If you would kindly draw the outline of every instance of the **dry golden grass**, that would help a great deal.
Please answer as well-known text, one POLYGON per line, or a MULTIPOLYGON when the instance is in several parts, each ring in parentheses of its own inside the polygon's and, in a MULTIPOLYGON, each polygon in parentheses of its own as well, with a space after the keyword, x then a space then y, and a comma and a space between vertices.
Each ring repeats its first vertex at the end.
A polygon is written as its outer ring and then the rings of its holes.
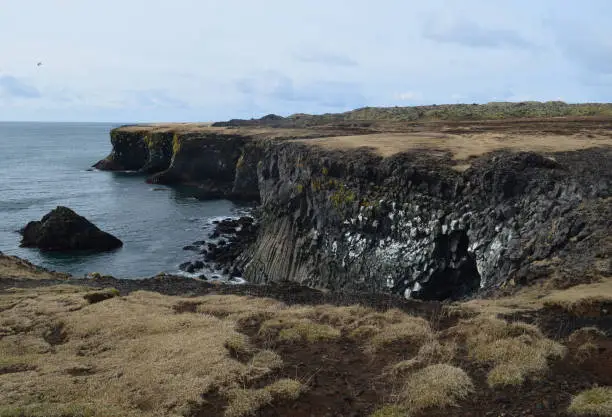
POLYGON ((236 333, 228 336, 225 341, 224 346, 233 356, 243 356, 252 353, 254 349, 251 345, 249 339, 246 335, 240 333, 236 333))
POLYGON ((442 342, 434 339, 427 342, 420 347, 417 356, 418 361, 423 364, 449 363, 454 359, 457 351, 457 345, 454 341, 442 342))
POLYGON ((599 315, 600 306, 604 303, 612 303, 612 278, 604 278, 602 281, 590 284, 578 285, 565 290, 556 291, 545 297, 542 300, 545 306, 561 308, 575 315, 588 315, 592 314, 599 315))
POLYGON ((398 381, 416 370, 421 369, 427 366, 435 364, 450 364, 455 357, 457 352, 457 345, 454 341, 442 342, 436 339, 431 339, 424 343, 419 349, 415 357, 398 362, 385 368, 382 374, 383 378, 393 381, 398 381))
POLYGON ((393 381, 398 380, 403 378, 410 373, 422 367, 422 363, 420 362, 418 358, 413 358, 404 360, 390 366, 383 370, 383 377, 388 378, 392 378, 393 381))
POLYGON ((0 417, 88 417, 97 416, 114 417, 117 410, 94 411, 90 405, 72 404, 68 405, 56 404, 32 404, 22 407, 0 406, 0 417))
POLYGON ((412 413, 431 408, 444 408, 450 406, 456 406, 458 401, 467 397, 474 389, 472 381, 465 371, 459 368, 446 364, 431 365, 409 376, 403 389, 400 395, 400 404, 405 407, 408 412, 412 413))
POLYGON ((596 327, 583 327, 573 332, 568 339, 568 343, 573 346, 573 359, 578 363, 583 363, 598 353, 599 347, 598 342, 606 338, 606 334, 596 327))
POLYGON ((316 139, 298 139, 297 141, 330 149, 353 149, 365 147, 371 148, 380 155, 386 157, 402 152, 418 150, 426 150, 430 153, 435 152, 450 152, 455 160, 465 161, 472 157, 499 150, 549 152, 569 151, 601 146, 612 146, 612 138, 605 135, 595 134, 590 137, 582 135, 547 135, 500 133, 502 132, 474 134, 449 134, 434 131, 430 132, 406 133, 381 133, 365 135, 341 136, 316 139))
POLYGON ((464 338, 471 357, 478 362, 494 364, 493 368, 488 375, 488 382, 490 386, 510 385, 521 385, 527 377, 539 377, 545 373, 548 368, 549 359, 561 358, 566 354, 566 349, 563 345, 546 338, 536 326, 518 322, 510 323, 494 317, 478 316, 477 318, 461 321, 452 331, 464 338))
POLYGON ((612 277, 602 277, 599 281, 588 284, 579 285, 563 290, 559 290, 546 285, 536 285, 519 289, 512 295, 498 298, 486 299, 474 299, 466 302, 450 304, 444 307, 444 313, 458 317, 468 317, 478 315, 493 315, 510 314, 525 311, 535 311, 547 307, 555 307, 564 309, 577 315, 594 313, 602 303, 612 302, 612 277))
POLYGON ((584 391, 573 398, 568 410, 572 414, 580 416, 591 416, 612 417, 612 387, 597 387, 584 391))
POLYGON ((269 298, 237 296, 233 295, 212 295, 188 302, 196 304, 196 312, 209 314, 220 317, 241 318, 249 317, 249 315, 258 315, 262 313, 267 313, 271 315, 276 312, 287 308, 283 303, 269 298))
POLYGON ((212 126, 212 122, 208 123, 165 123, 143 124, 120 127, 114 130, 118 132, 139 133, 143 134, 176 133, 180 136, 185 135, 194 134, 199 138, 205 137, 207 134, 224 135, 240 135, 254 139, 292 138, 309 137, 313 136, 313 130, 300 128, 281 128, 259 127, 249 127, 229 128, 212 126))
POLYGON ((282 365, 282 359, 269 352, 257 352, 250 363, 244 364, 234 359, 226 345, 247 353, 251 352, 247 338, 235 331, 235 323, 206 314, 177 314, 173 308, 180 299, 147 292, 136 292, 126 297, 117 297, 91 305, 83 296, 91 291, 86 288, 58 286, 42 289, 14 290, 0 297, 4 307, 0 315, 0 328, 4 337, 0 340, 0 362, 5 366, 22 366, 25 370, 0 375, 0 403, 10 410, 34 406, 36 398, 46 398, 39 407, 52 409, 58 403, 76 407, 83 403, 91 407, 93 415, 116 415, 163 416, 180 414, 187 404, 199 402, 201 394, 213 389, 224 391, 240 385, 243 381, 263 375, 282 365))
POLYGON ((395 405, 387 405, 375 411, 370 417, 408 417, 406 410, 402 407, 395 405))
POLYGON ((16 257, 0 254, 0 279, 5 278, 34 279, 65 279, 69 277, 67 274, 55 273, 36 266, 25 260, 16 257))
POLYGON ((294 342, 299 341, 303 341, 311 343, 322 341, 328 341, 340 338, 340 331, 328 325, 317 323, 305 318, 292 318, 284 315, 284 317, 267 320, 261 325, 260 333, 265 336, 280 341, 294 342))
POLYGON ((229 403, 224 413, 225 417, 244 417, 253 415, 260 409, 276 400, 296 400, 304 390, 304 386, 299 381, 291 379, 281 379, 261 389, 250 389, 238 388, 228 391, 227 396, 229 403))
POLYGON ((295 399, 306 389, 298 380, 280 380, 260 390, 245 389, 250 382, 283 367, 283 359, 274 351, 256 349, 247 336, 237 331, 237 326, 254 321, 261 324, 261 334, 270 336, 273 340, 315 342, 336 340, 344 335, 369 328, 373 330, 356 346, 381 347, 397 342, 424 343, 434 336, 426 320, 411 317, 398 310, 391 310, 383 313, 361 307, 308 306, 304 307, 289 307, 277 301, 255 297, 215 296, 181 298, 140 291, 121 298, 113 289, 95 289, 66 285, 41 288, 10 290, 0 295, 0 367, 11 372, 0 375, 0 403, 6 404, 6 413, 19 411, 34 416, 40 407, 52 409, 58 404, 85 410, 93 416, 105 415, 144 416, 181 415, 200 402, 203 393, 215 390, 230 401, 227 415, 245 415, 276 399, 295 399))
POLYGON ((276 381, 270 385, 266 386, 264 389, 269 392, 275 400, 284 400, 289 399, 294 400, 298 398, 305 391, 305 387, 300 381, 293 379, 289 379, 287 378, 276 381))
MULTIPOLYGON (((0 294, 0 389, 1 416, 42 416, 41 410, 48 409, 51 416, 173 416, 185 414, 202 400, 202 394, 214 391, 229 401, 226 416, 247 416, 277 400, 297 398, 306 388, 300 381, 283 379, 260 389, 250 389, 254 383, 284 367, 283 359, 275 351, 258 349, 259 343, 272 347, 279 342, 328 342, 340 339, 354 341, 356 349, 375 354, 398 345, 409 347, 414 356, 385 369, 382 375, 401 391, 396 404, 380 409, 376 416, 404 416, 431 407, 444 407, 455 404, 472 390, 471 382, 462 370, 451 365, 464 346, 473 360, 493 366, 487 380, 491 386, 521 384, 527 378, 538 378, 547 371, 550 361, 566 354, 563 346, 545 337, 537 327, 523 323, 509 323, 494 316, 496 312, 518 311, 521 307, 540 308, 557 294, 549 294, 539 300, 536 291, 490 304, 455 304, 452 313, 465 318, 452 328, 437 334, 428 321, 394 309, 384 312, 358 306, 288 306, 272 299, 233 296, 175 297, 140 291, 120 298, 115 291, 65 285, 51 287, 7 290, 0 294), (256 340, 252 340, 240 331, 242 327, 261 330, 256 340), (91 304, 92 294, 113 295, 109 299, 91 304)), ((602 333, 595 328, 584 328, 572 334, 569 341, 579 354, 585 357, 593 352, 593 346, 602 333)), ((561 299, 575 302, 592 296, 592 291, 579 288, 562 291, 561 299)))
POLYGON ((253 356, 249 365, 257 369, 265 369, 274 370, 283 367, 283 361, 281 357, 275 352, 270 350, 261 350, 253 356))
POLYGON ((366 349, 373 353, 381 349, 397 343, 402 343, 411 344, 419 346, 432 338, 433 333, 430 323, 421 318, 406 316, 402 322, 383 326, 368 340, 366 349))
POLYGON ((587 327, 583 327, 574 331, 569 337, 568 340, 571 343, 578 343, 587 341, 591 341, 606 337, 606 333, 594 326, 587 327))
POLYGON ((244 417, 254 415, 257 410, 273 402, 273 398, 270 392, 264 389, 246 389, 238 388, 230 391, 228 394, 229 403, 224 414, 225 417, 244 417))

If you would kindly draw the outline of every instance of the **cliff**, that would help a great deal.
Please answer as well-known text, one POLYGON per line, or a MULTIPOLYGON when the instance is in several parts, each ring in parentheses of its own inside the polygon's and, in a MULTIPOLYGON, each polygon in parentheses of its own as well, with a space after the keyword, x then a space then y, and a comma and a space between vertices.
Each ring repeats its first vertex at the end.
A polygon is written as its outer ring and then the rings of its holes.
POLYGON ((405 123, 375 119, 334 122, 321 119, 306 126, 283 127, 281 118, 270 116, 260 121, 206 125, 160 125, 123 127, 110 132, 114 152, 95 166, 101 169, 139 170, 148 174, 150 183, 187 183, 200 186, 208 197, 256 200, 260 202, 261 227, 256 242, 236 263, 249 281, 260 282, 291 280, 316 287, 341 290, 389 291, 411 297, 430 299, 458 298, 476 291, 491 291, 504 286, 526 284, 542 278, 560 285, 592 280, 612 273, 610 257, 612 206, 612 120, 603 118, 541 119, 500 121, 405 123))

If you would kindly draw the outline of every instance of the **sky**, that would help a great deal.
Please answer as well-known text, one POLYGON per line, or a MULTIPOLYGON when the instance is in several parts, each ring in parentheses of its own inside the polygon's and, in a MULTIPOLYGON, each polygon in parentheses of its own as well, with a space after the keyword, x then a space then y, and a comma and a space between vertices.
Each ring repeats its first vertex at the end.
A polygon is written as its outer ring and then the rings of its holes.
POLYGON ((205 121, 258 117, 271 113, 279 114, 339 112, 366 106, 404 106, 451 103, 484 103, 492 101, 561 100, 568 102, 612 102, 612 0, 377 0, 102 0, 0 0, 0 121, 108 121, 112 122, 205 121))

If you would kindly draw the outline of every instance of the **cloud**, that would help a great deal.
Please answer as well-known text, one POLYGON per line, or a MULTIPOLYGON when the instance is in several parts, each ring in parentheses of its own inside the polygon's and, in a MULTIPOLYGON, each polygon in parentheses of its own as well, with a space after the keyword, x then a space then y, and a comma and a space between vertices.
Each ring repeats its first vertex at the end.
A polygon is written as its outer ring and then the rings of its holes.
POLYGON ((332 53, 321 51, 307 53, 301 52, 302 53, 295 54, 295 58, 300 62, 318 64, 330 66, 355 67, 359 65, 358 62, 347 56, 340 54, 332 53))
POLYGON ((146 90, 127 91, 128 101, 132 101, 135 104, 142 107, 170 107, 179 109, 188 107, 188 105, 185 101, 172 97, 167 91, 156 89, 150 89, 146 90))
POLYGON ((612 74, 612 41, 607 37, 592 33, 584 28, 569 32, 558 30, 556 34, 557 45, 568 60, 579 65, 592 72, 602 74, 612 74))
POLYGON ((418 92, 412 91, 408 91, 402 93, 396 94, 396 98, 400 100, 407 101, 411 101, 418 100, 422 99, 422 94, 418 92))
POLYGON ((515 47, 518 48, 529 48, 534 46, 518 33, 509 29, 495 29, 483 27, 479 23, 464 19, 454 19, 449 21, 437 21, 431 20, 425 27, 423 31, 423 36, 428 39, 438 42, 459 44, 465 46, 480 48, 515 47))
POLYGON ((27 99, 40 98, 41 96, 40 92, 37 88, 26 83, 13 76, 9 75, 0 75, 0 96, 11 98, 23 98, 27 99))
POLYGON ((312 81, 297 83, 291 78, 276 72, 269 71, 256 75, 241 79, 236 82, 236 87, 239 92, 253 100, 265 99, 277 102, 282 109, 282 103, 294 103, 313 104, 324 107, 340 109, 349 106, 360 106, 365 104, 365 99, 358 84, 349 82, 324 80, 312 81))

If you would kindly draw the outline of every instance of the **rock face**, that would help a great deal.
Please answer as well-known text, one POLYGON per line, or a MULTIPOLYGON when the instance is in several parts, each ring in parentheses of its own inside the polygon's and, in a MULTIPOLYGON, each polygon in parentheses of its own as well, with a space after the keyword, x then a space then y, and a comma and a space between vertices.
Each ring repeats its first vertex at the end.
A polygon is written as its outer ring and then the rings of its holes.
POLYGON ((113 149, 110 155, 106 158, 96 163, 93 167, 101 170, 120 171, 137 171, 150 174, 164 170, 169 166, 173 153, 173 145, 174 135, 170 132, 154 132, 138 130, 130 131, 126 131, 115 129, 111 131, 111 141, 113 149))
MULTIPOLYGON (((382 156, 367 149, 335 150, 313 146, 306 141, 278 140, 268 131, 266 140, 256 140, 256 135, 231 127, 218 131, 173 135, 173 152, 168 165, 149 178, 151 182, 197 184, 210 192, 210 198, 258 199, 260 203, 256 242, 235 259, 233 267, 242 271, 245 279, 258 283, 290 280, 314 287, 397 293, 409 297, 428 299, 455 299, 479 291, 490 291, 512 284, 524 284, 545 277, 568 283, 612 273, 610 258, 612 227, 612 147, 603 147, 552 153, 494 150, 470 159, 467 170, 456 169, 451 153, 418 151, 403 152, 382 156)), ((122 149, 131 149, 133 166, 140 170, 148 160, 141 157, 142 134, 132 133, 130 147, 122 143, 122 149)), ((126 167, 125 152, 114 150, 110 158, 126 167)), ((572 134, 577 134, 582 126, 568 124, 572 134)), ((291 129, 283 139, 293 139, 297 133, 291 129)), ((328 132, 317 131, 311 137, 326 136, 328 132)), ((524 129, 535 129, 530 123, 524 129)))
POLYGON ((59 206, 37 221, 33 221, 27 224, 22 231, 21 247, 35 247, 47 251, 108 251, 122 247, 122 242, 114 236, 102 231, 93 224, 67 207, 59 206))
POLYGON ((277 281, 287 277, 307 285, 338 289, 347 288, 374 291, 390 291, 412 297, 430 299, 458 298, 480 289, 492 289, 511 281, 524 283, 542 276, 560 275, 562 279, 593 273, 610 273, 609 264, 599 271, 593 271, 603 264, 598 260, 610 230, 612 170, 609 163, 612 158, 611 150, 588 150, 556 155, 556 161, 534 153, 497 153, 474 161, 471 168, 461 173, 428 158, 426 154, 407 154, 384 158, 366 152, 347 155, 287 144, 270 147, 258 171, 263 212, 262 230, 247 265, 245 277, 256 282, 277 281))

